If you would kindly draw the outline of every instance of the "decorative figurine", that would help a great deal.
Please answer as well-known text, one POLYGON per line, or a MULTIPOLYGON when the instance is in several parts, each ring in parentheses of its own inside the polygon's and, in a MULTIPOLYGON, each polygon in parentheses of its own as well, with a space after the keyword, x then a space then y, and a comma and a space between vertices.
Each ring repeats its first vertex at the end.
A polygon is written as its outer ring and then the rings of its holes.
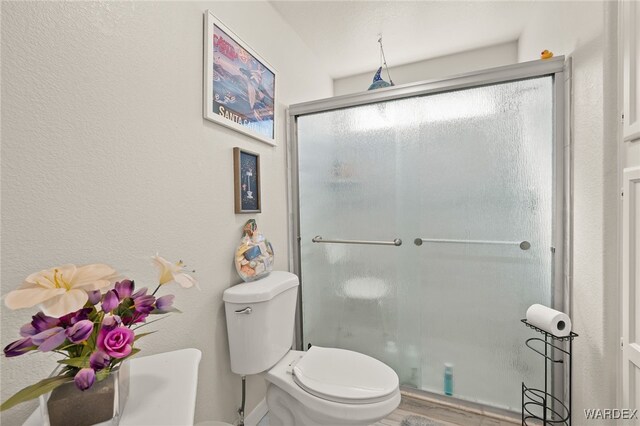
POLYGON ((390 87, 392 85, 391 84, 387 82, 381 77, 382 67, 379 67, 373 79, 373 83, 369 86, 368 90, 373 90, 386 87, 390 87))
POLYGON ((380 62, 381 64, 374 76, 372 84, 369 86, 368 90, 373 90, 386 87, 395 86, 391 78, 384 53, 382 42, 382 35, 379 35, 378 42, 380 46, 380 62), (389 80, 387 83, 381 76, 383 66, 385 67, 389 80))
POLYGON ((266 276, 272 271, 274 254, 272 246, 257 229, 257 225, 255 219, 249 219, 246 223, 243 229, 243 235, 240 246, 237 249, 235 255, 235 264, 237 272, 245 282, 257 280, 266 276))

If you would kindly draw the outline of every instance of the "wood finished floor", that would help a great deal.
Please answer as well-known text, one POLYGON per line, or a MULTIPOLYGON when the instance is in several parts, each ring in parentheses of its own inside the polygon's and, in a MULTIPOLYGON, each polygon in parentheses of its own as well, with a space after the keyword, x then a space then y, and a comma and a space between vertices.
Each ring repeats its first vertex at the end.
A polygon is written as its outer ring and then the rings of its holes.
POLYGON ((374 424, 373 426, 407 426, 402 424, 403 420, 410 416, 416 416, 424 418, 430 421, 416 421, 414 425, 419 426, 427 425, 432 426, 512 426, 520 423, 517 421, 512 421, 498 419, 460 409, 452 406, 448 406, 434 402, 416 399, 403 395, 401 404, 393 413, 386 418, 374 424))

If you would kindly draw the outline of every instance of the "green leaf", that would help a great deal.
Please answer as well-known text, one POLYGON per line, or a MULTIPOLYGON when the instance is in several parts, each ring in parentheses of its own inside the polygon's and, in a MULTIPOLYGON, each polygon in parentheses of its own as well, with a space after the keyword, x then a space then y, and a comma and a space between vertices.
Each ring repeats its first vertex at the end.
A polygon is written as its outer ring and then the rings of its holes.
POLYGON ((171 307, 167 310, 161 311, 157 309, 155 309, 149 314, 156 315, 161 315, 171 313, 181 313, 183 312, 174 307, 171 307))
POLYGON ((142 327, 147 326, 154 323, 155 322, 168 318, 168 316, 163 316, 150 321, 148 321, 136 326, 136 327, 132 329, 135 331, 142 327))
POLYGON ((96 373, 96 379, 98 382, 103 380, 109 376, 110 371, 111 370, 106 368, 102 370, 101 370, 96 373))
POLYGON ((78 370, 76 368, 69 366, 64 366, 61 371, 59 375, 61 376, 63 375, 75 376, 75 372, 78 370))
POLYGON ((114 362, 111 368, 112 369, 118 364, 132 357, 141 351, 141 349, 137 348, 132 348, 132 352, 127 356, 123 358, 118 359, 116 362, 114 362))
POLYGON ((29 386, 21 390, 0 405, 0 411, 3 411, 13 407, 18 404, 38 397, 41 395, 51 391, 61 385, 73 381, 73 377, 67 376, 57 376, 45 379, 44 379, 37 383, 29 386))
POLYGON ((134 341, 136 341, 141 338, 147 335, 149 335, 154 333, 158 330, 144 333, 137 334, 134 339, 134 341))
POLYGON ((85 368, 89 367, 89 358, 87 357, 78 357, 74 358, 69 358, 56 361, 61 364, 65 364, 74 367, 81 368, 85 368))
MULTIPOLYGON (((69 351, 74 349, 79 345, 74 343, 69 343, 69 344, 62 347, 58 347, 57 350, 60 351, 69 351)), ((68 342, 68 340, 65 340, 65 342, 68 342)))

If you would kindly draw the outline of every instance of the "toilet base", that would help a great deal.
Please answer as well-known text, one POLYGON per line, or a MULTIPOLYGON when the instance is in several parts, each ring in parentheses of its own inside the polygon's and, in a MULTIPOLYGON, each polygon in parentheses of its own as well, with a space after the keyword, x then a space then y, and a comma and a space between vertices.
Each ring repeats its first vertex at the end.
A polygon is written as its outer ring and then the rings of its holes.
POLYGON ((266 395, 267 406, 269 407, 269 422, 270 426, 285 426, 308 425, 313 426, 323 424, 316 421, 322 419, 311 419, 305 412, 301 404, 292 398, 285 392, 271 384, 268 387, 266 395))
MULTIPOLYGON (((345 413, 331 412, 319 412, 304 405, 283 390, 271 383, 270 383, 267 389, 266 398, 267 405, 269 409, 269 420, 270 426, 298 426, 302 425, 309 426, 364 426, 369 425, 385 417, 385 415, 379 417, 375 416, 370 417, 365 421, 347 418, 350 416, 340 416, 345 413)), ((400 401, 400 393, 393 400, 393 404, 397 407, 400 401)))
POLYGON ((266 399, 269 410, 269 422, 270 426, 296 426, 303 425, 307 426, 348 425, 354 425, 354 423, 341 423, 332 416, 328 416, 322 413, 316 413, 304 406, 298 401, 276 386, 270 383, 267 390, 266 399))

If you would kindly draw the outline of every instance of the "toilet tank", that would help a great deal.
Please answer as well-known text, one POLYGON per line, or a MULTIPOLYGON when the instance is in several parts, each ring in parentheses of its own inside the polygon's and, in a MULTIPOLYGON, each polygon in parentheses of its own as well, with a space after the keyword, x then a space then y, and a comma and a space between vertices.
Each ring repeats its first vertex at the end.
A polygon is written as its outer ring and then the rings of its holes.
POLYGON ((298 277, 292 273, 281 271, 273 271, 266 277, 256 281, 235 285, 225 290, 223 296, 225 306, 231 365, 232 372, 243 375, 255 374, 271 368, 292 348, 297 294, 299 282, 298 277))

